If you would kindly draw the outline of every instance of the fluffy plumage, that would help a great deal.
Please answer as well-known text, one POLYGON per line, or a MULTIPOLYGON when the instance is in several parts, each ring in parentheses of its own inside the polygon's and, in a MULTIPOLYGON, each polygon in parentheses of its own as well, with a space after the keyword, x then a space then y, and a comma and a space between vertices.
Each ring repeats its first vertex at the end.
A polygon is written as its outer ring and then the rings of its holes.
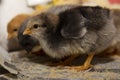
POLYGON ((114 22, 116 29, 115 37, 114 38, 110 46, 105 50, 98 55, 99 56, 107 56, 120 55, 120 17, 119 19, 120 14, 120 10, 113 9, 112 12, 113 10, 113 16, 114 22))
MULTIPOLYGON (((35 52, 41 49, 41 46, 40 48, 39 43, 37 39, 35 38, 34 37, 34 36, 27 35, 23 35, 23 33, 26 28, 26 26, 29 20, 28 19, 26 20, 22 23, 18 33, 18 39, 21 46, 26 50, 28 51, 26 52, 31 52, 31 51, 35 52)), ((72 5, 67 5, 65 6, 59 6, 53 7, 49 9, 49 12, 55 12, 53 13, 57 14, 71 8, 76 7, 72 5)))
POLYGON ((114 38, 112 46, 113 44, 115 47, 113 48, 116 48, 118 54, 120 55, 120 22, 119 24, 120 20, 120 17, 119 19, 120 14, 120 10, 114 10, 114 17, 113 15, 114 19, 114 22, 117 29, 115 38, 114 38))
POLYGON ((52 57, 55 58, 62 58, 65 56, 67 56, 77 54, 84 54, 97 53, 107 48, 110 44, 109 44, 114 37, 115 29, 113 22, 113 20, 111 16, 111 12, 107 9, 99 7, 88 7, 76 6, 78 7, 71 8, 57 14, 53 12, 45 12, 29 19, 27 25, 26 23, 27 28, 24 32, 23 34, 28 34, 35 37, 35 38, 39 40, 41 46, 46 53, 47 54, 52 57))

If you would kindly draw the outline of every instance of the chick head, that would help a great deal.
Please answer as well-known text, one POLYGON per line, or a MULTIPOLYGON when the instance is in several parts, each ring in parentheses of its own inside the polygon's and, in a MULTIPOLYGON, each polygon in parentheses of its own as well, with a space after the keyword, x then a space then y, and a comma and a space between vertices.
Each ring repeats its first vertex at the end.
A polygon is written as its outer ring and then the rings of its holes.
POLYGON ((22 22, 30 16, 26 14, 21 14, 16 16, 11 20, 10 20, 7 26, 8 38, 9 39, 17 37, 18 32, 18 28, 19 29, 22 22))

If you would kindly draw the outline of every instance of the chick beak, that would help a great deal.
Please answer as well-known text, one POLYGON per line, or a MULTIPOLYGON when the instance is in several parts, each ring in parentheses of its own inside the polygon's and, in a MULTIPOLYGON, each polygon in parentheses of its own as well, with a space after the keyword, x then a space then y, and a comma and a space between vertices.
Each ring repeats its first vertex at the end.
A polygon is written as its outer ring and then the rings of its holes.
POLYGON ((32 33, 32 31, 28 28, 27 27, 23 33, 23 35, 29 34, 28 35, 32 33))

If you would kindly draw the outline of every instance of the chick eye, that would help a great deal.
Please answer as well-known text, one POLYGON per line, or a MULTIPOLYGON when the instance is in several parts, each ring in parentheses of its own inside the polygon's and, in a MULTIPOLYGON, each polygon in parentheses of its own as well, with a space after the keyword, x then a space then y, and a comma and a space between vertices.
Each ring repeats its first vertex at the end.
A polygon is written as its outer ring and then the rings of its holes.
POLYGON ((13 29, 13 31, 17 31, 17 29, 13 29))
POLYGON ((36 29, 40 26, 38 24, 34 24, 33 27, 34 28, 36 29))

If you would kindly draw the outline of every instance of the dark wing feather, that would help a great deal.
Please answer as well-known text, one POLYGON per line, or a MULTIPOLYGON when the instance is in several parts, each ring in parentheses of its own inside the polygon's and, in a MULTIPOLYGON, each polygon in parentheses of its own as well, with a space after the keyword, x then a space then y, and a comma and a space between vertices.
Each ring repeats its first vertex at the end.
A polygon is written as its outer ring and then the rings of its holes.
POLYGON ((65 38, 76 38, 74 39, 79 38, 80 38, 84 36, 86 34, 87 30, 84 24, 86 20, 81 14, 78 9, 71 9, 73 10, 68 10, 60 14, 59 13, 59 18, 60 22, 59 26, 62 26, 61 31, 61 35, 65 38))
POLYGON ((65 38, 79 38, 83 37, 86 33, 88 29, 100 30, 101 29, 105 26, 103 25, 106 25, 108 19, 109 20, 111 17, 111 13, 109 9, 108 11, 108 9, 96 6, 97 7, 81 6, 79 7, 78 7, 68 10, 65 11, 60 14, 59 13, 60 19, 60 26, 62 26, 61 33, 61 35, 65 38))
POLYGON ((80 11, 83 16, 87 19, 87 22, 84 24, 89 28, 91 28, 97 30, 103 29, 101 28, 105 26, 104 25, 107 23, 107 19, 108 21, 111 17, 111 11, 108 9, 97 6, 93 7, 85 6, 87 7, 80 7, 80 11))

